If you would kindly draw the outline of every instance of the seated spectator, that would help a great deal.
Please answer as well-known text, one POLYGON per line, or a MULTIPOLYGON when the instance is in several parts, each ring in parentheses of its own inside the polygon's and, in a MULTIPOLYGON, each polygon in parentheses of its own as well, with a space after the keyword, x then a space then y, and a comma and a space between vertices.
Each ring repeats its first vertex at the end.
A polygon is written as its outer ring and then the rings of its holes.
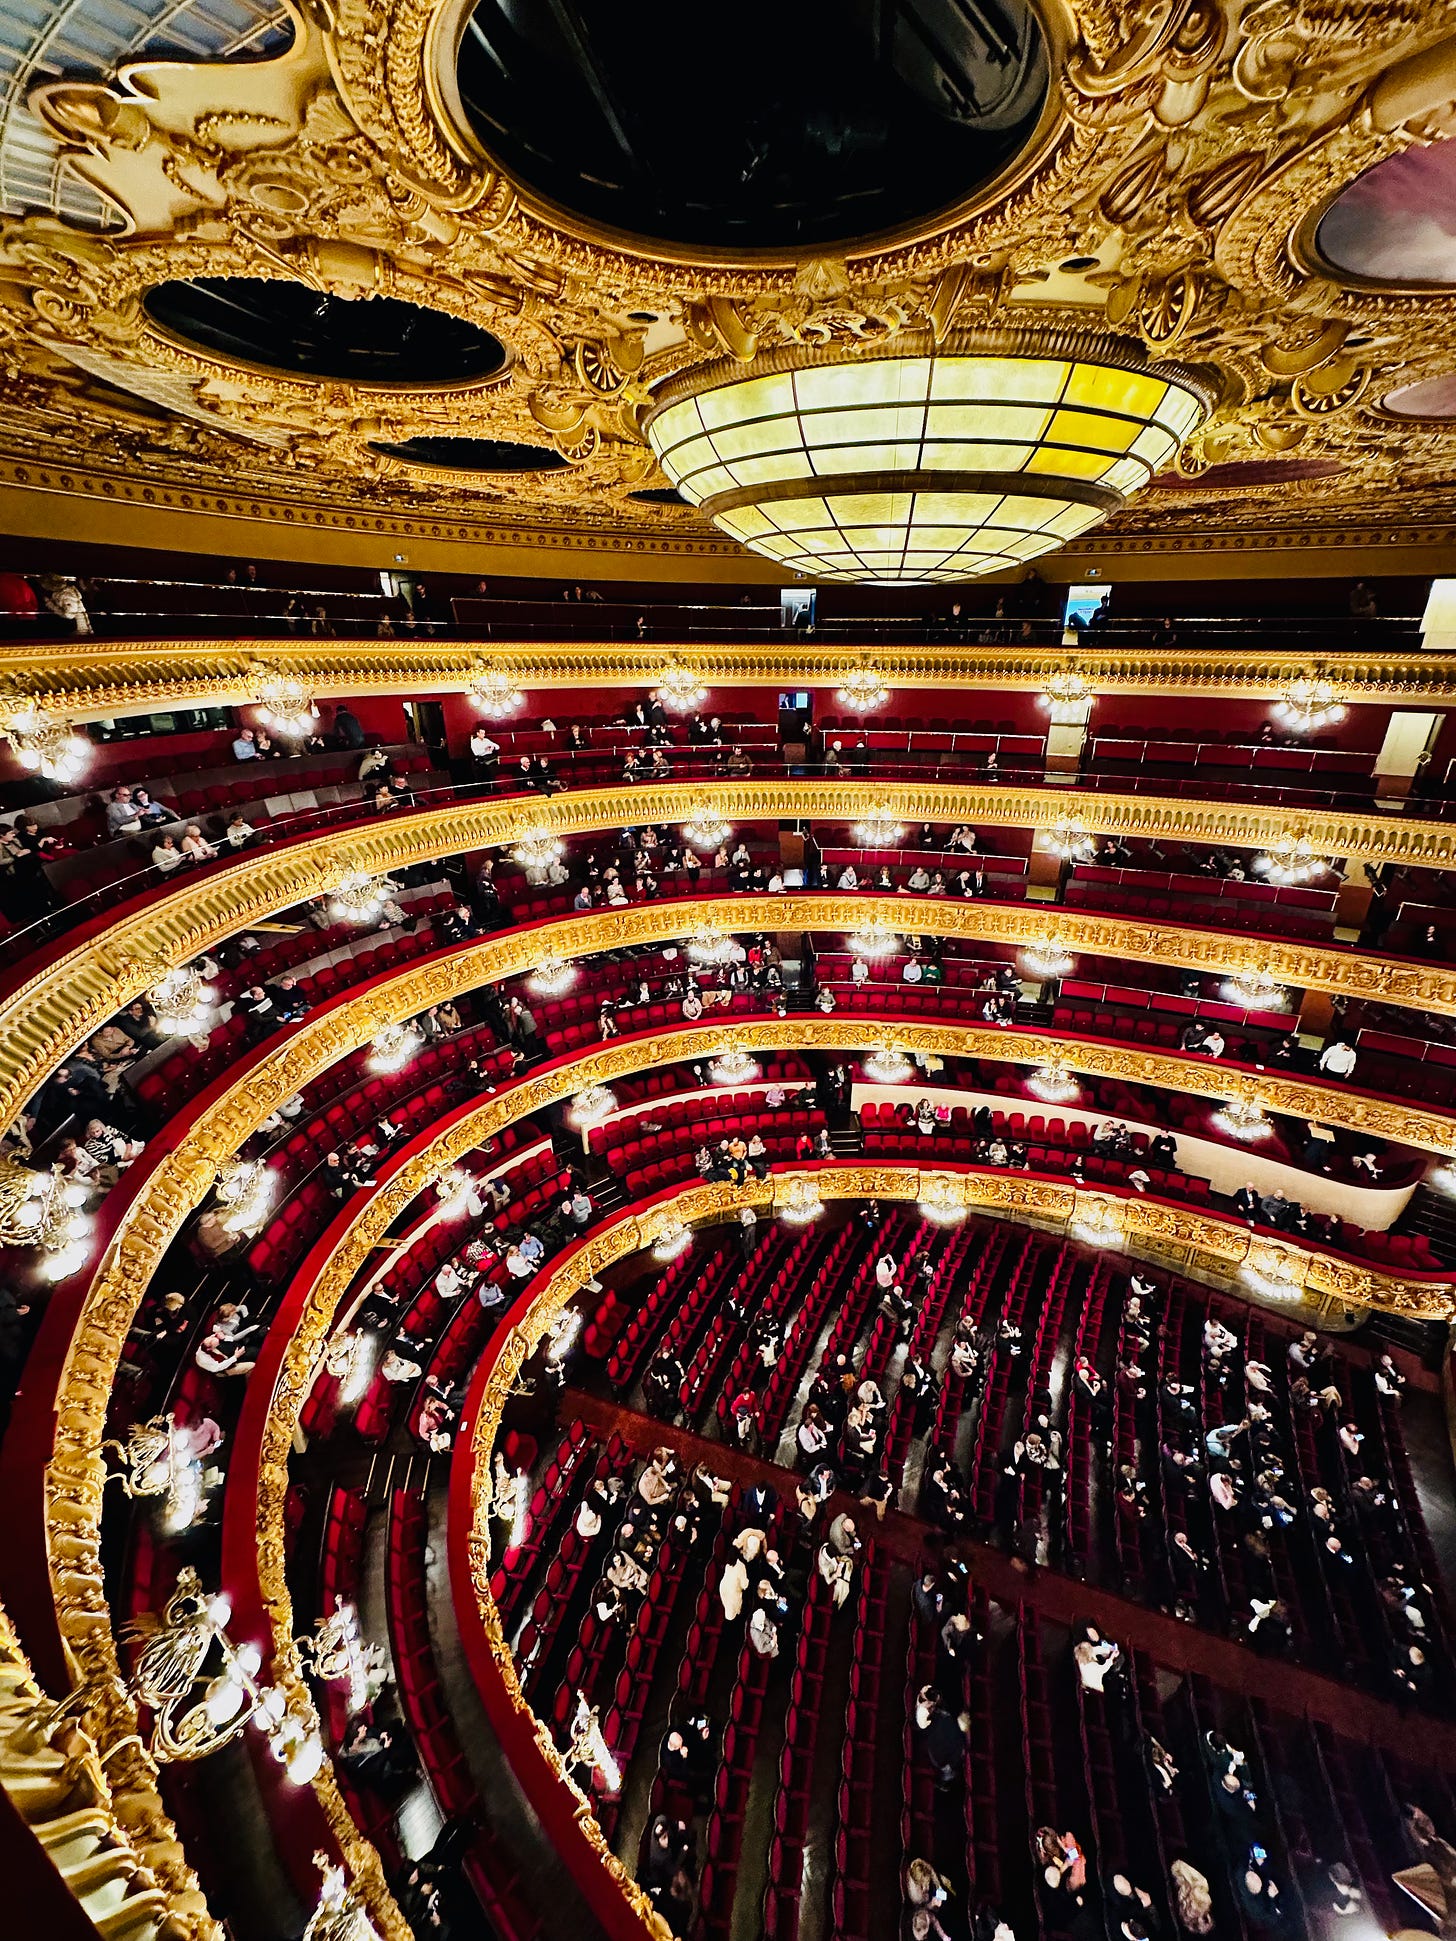
POLYGON ((152 848, 151 857, 152 865, 165 875, 169 875, 181 867, 188 858, 183 853, 173 835, 167 834, 159 839, 158 843, 152 848))

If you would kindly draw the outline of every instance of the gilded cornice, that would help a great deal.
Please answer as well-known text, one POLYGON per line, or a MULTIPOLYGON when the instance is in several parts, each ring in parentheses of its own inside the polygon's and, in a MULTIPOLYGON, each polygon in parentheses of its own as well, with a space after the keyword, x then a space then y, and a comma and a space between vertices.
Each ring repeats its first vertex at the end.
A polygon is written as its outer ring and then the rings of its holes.
POLYGON ((1276 700, 1293 681, 1315 669, 1345 705, 1447 706, 1456 694, 1456 665, 1446 653, 1276 652, 989 646, 984 644, 858 645, 656 643, 653 647, 572 641, 511 645, 395 640, 364 643, 308 637, 58 642, 0 646, 0 692, 25 695, 76 721, 179 706, 252 705, 257 699, 257 662, 303 679, 317 696, 423 695, 468 691, 484 655, 523 688, 651 689, 669 659, 690 664, 708 687, 835 688, 853 666, 870 662, 892 688, 910 691, 954 685, 969 706, 979 690, 1040 692, 1051 678, 1073 668, 1097 695, 1276 700))
MULTIPOLYGON (((0 1123, 8 1123, 71 1050, 164 973, 251 924, 332 889, 351 870, 385 872, 448 854, 506 842, 542 822, 564 833, 594 833, 634 821, 680 821, 700 792, 681 784, 499 800, 397 817, 260 854, 190 883, 118 920, 97 941, 74 948, 0 1002, 0 1123)), ((537 925, 435 961, 440 996, 528 969, 549 953, 569 959, 632 941, 668 940, 696 927, 849 931, 870 922, 949 938, 1023 945, 1055 931, 1071 950, 1212 971, 1259 967, 1292 985, 1456 1015, 1456 971, 1294 942, 1136 920, 1041 904, 806 892, 666 901, 537 925)), ((1312 819, 1139 797, 1087 797, 1089 828, 1253 844, 1294 825, 1331 853, 1358 854, 1359 823, 1405 859, 1445 868, 1456 849, 1456 826, 1369 817, 1312 819)), ((1064 793, 894 784, 875 788, 907 818, 1022 826, 1067 805, 1064 793)), ((844 784, 782 781, 715 785, 712 799, 732 819, 846 813, 844 784)))
MULTIPOLYGON (((67 1355, 45 1483, 47 1545, 58 1626, 78 1683, 86 1687, 85 1722, 103 1748, 114 1752, 113 1779, 147 1803, 158 1846, 173 1854, 151 1767, 137 1737, 137 1712, 122 1682, 100 1564, 100 1516, 105 1470, 101 1449, 119 1358, 152 1276, 191 1212, 203 1203, 221 1166, 280 1104, 382 1027, 479 983, 535 964, 546 935, 564 956, 670 937, 675 929, 650 905, 493 940, 420 966, 327 1010, 257 1062, 194 1120, 185 1137, 153 1167, 127 1208, 92 1278, 67 1355)), ((295 1334, 276 1388, 261 1471, 260 1573, 279 1649, 278 1675, 306 1710, 310 1701, 293 1649, 281 1524, 291 1437, 338 1303, 374 1244, 436 1172, 499 1130, 592 1084, 715 1051, 727 1027, 715 1024, 608 1042, 523 1080, 482 1102, 398 1168, 371 1194, 332 1253, 295 1334)), ((1008 1034, 982 1028, 845 1017, 795 1016, 732 1022, 733 1037, 747 1047, 864 1049, 883 1042, 951 1056, 1008 1057, 1008 1034)), ((1210 1086, 1216 1068, 1194 1060, 1121 1047, 1078 1047, 1057 1036, 1015 1035, 1016 1055, 1032 1062, 1059 1055, 1076 1070, 1227 1097, 1230 1085, 1210 1086)), ((1358 1099, 1340 1099, 1317 1085, 1272 1077, 1255 1088, 1276 1109, 1313 1113, 1338 1126, 1348 1105, 1364 1130, 1445 1147, 1456 1139, 1456 1121, 1358 1099)), ((1449 1311, 1448 1291, 1282 1243, 1270 1243, 1309 1260, 1308 1283, 1352 1301, 1418 1315, 1449 1311)), ((327 1766, 314 1785, 339 1845, 390 1941, 406 1937, 372 1846, 357 1832, 327 1766)), ((1199 1235, 1225 1258, 1241 1258, 1249 1237, 1232 1223, 1185 1210, 1132 1201, 1169 1241, 1199 1235)), ((178 1856, 168 1877, 182 1894, 194 1888, 178 1856)), ((1028 1182, 990 1179, 985 1190, 1014 1196, 1028 1182)), ((1075 1188, 1046 1189, 1074 1199, 1075 1188)))
POLYGON ((641 504, 631 495, 661 481, 640 429, 658 383, 724 356, 741 361, 805 345, 870 350, 903 331, 1100 327, 1208 372, 1220 404, 1178 459, 1185 479, 1222 465, 1295 458, 1319 471, 1293 479, 1260 469, 1236 490, 1193 495, 1154 485, 1081 552, 1340 546, 1356 535, 1447 542, 1453 526, 1446 428, 1394 425, 1380 407, 1386 390, 1449 369, 1456 333, 1449 291, 1372 289, 1331 273, 1313 248, 1313 224, 1333 194, 1373 164, 1445 132, 1455 87, 1452 0, 1379 0, 1343 13, 1317 0, 1259 5, 1240 0, 1045 0, 1040 8, 1058 79, 1035 135, 994 181, 937 218, 819 255, 678 250, 619 236, 540 204, 485 156, 460 114, 452 67, 461 0, 363 0, 332 12, 297 7, 292 46, 271 60, 132 63, 111 80, 68 78, 36 89, 30 106, 70 168, 116 207, 118 228, 94 234, 47 212, 0 222, 1 336, 8 376, 4 468, 19 487, 294 527, 476 539, 489 534, 590 555, 729 557, 693 510, 641 504), (290 276, 326 293, 391 296, 440 308, 489 330, 506 348, 505 371, 468 386, 379 388, 303 380, 201 354, 149 323, 142 298, 161 279, 223 275, 290 276), (376 448, 440 432, 541 443, 569 460, 551 474, 427 477, 376 448))

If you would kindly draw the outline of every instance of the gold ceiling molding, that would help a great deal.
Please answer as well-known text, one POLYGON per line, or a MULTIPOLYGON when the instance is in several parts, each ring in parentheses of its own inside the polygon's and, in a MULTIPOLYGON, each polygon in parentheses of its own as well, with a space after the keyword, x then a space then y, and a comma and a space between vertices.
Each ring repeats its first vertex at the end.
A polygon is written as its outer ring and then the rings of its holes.
MULTIPOLYGON (((225 1164, 275 1108, 382 1028, 473 986, 535 965, 545 944, 566 958, 672 936, 660 906, 649 905, 481 942, 466 952, 407 969, 382 986, 320 1014, 236 1081, 195 1120, 184 1138, 153 1167, 123 1215, 90 1282, 65 1362, 44 1489, 47 1553, 59 1634, 83 1696, 78 1715, 111 1760, 113 1784, 145 1805, 154 1845, 174 1858, 164 1877, 183 1896, 195 1892, 156 1794, 155 1771, 140 1745, 136 1708, 122 1682, 101 1567, 100 1530, 107 1414, 124 1343, 160 1261, 225 1164)), ((281 1532, 289 1446, 337 1304, 373 1243, 438 1171, 504 1127, 587 1086, 716 1051, 726 1027, 714 1023, 606 1043, 496 1094, 454 1123, 370 1196, 327 1264, 280 1373, 261 1472, 260 1571, 276 1639, 292 1635, 281 1532)), ((818 1015, 732 1021, 744 1046, 863 1050, 885 1041, 946 1056, 1009 1057, 1040 1063, 1056 1056, 1076 1070, 1225 1097, 1237 1074, 1211 1086, 1217 1067, 1191 1059, 1121 1047, 1074 1046, 1054 1035, 1015 1035, 974 1027, 818 1015)), ((1451 1147, 1456 1120, 1334 1095, 1318 1085, 1271 1076, 1257 1091, 1275 1110, 1292 1110, 1408 1142, 1451 1147)), ((1448 1294, 1431 1283, 1398 1280, 1356 1263, 1325 1256, 1305 1276, 1324 1293, 1414 1316, 1450 1310, 1448 1294)), ((376 1853, 354 1826, 327 1765, 313 1784, 336 1839, 389 1941, 407 1941, 376 1853)), ((1180 1208, 1157 1212, 1165 1238, 1217 1230, 1225 1256, 1249 1239, 1236 1224, 1180 1208)), ((280 1644, 279 1676, 306 1715, 311 1703, 298 1661, 280 1644)), ((988 1189, 1011 1191, 1016 1182, 992 1179, 988 1189)), ((866 906, 844 899, 844 919, 866 906)))
POLYGON ((264 638, 52 641, 30 645, 0 643, 0 691, 26 695, 77 721, 179 706, 249 705, 257 696, 249 671, 258 661, 306 680, 319 696, 426 695, 468 690, 483 656, 523 687, 653 688, 660 679, 664 658, 685 657, 709 687, 774 685, 836 687, 851 667, 868 659, 892 688, 913 691, 952 684, 971 706, 979 691, 1041 691, 1050 678, 1074 668, 1099 695, 1276 699, 1291 682, 1315 671, 1346 705, 1450 706, 1456 701, 1456 661, 1442 653, 1383 654, 1127 649, 1102 648, 1093 636, 1076 648, 966 644, 818 646, 798 640, 763 645, 533 643, 522 645, 396 640, 370 642, 264 638))
MULTIPOLYGON (((161 975, 244 928, 333 889, 352 871, 381 874, 448 855, 508 843, 542 824, 563 835, 599 834, 633 822, 681 822, 702 794, 694 784, 506 798, 402 815, 249 857, 117 918, 97 940, 71 949, 0 1001, 0 1124, 9 1123, 69 1052, 161 975)), ((1054 927, 1070 949, 1217 972, 1247 961, 1294 985, 1456 1014, 1456 971, 1224 930, 1210 931, 1027 902, 1008 906, 910 895, 803 893, 694 899, 690 921, 732 929, 850 930, 870 922, 965 940, 1026 944, 1054 927)), ((1258 846, 1287 831, 1304 834, 1319 853, 1456 868, 1456 825, 1358 816, 1306 818, 1281 811, 1077 792, 1077 812, 1089 830, 1258 846)), ((1051 827, 1067 812, 1067 792, 900 783, 877 785, 876 793, 901 818, 998 827, 1051 827)), ((850 791, 845 783, 787 779, 714 785, 714 805, 728 820, 847 816, 850 791)), ((645 922, 641 937, 681 934, 689 921, 685 906, 662 903, 585 917, 580 941, 551 946, 563 958, 612 947, 645 922)), ((578 934, 568 924, 526 931, 510 969, 476 972, 473 982, 532 967, 549 940, 578 934)), ((481 947, 445 965, 473 962, 481 947)))
POLYGON ((1293 482, 1261 474, 1236 494, 1192 506, 1156 486, 1109 524, 1106 546, 1205 548, 1344 545, 1381 503, 1380 534, 1449 534, 1455 513, 1445 427, 1393 426, 1378 407, 1385 390, 1446 371, 1456 355, 1456 305, 1447 293, 1371 291, 1332 276, 1302 241, 1328 198, 1370 165, 1443 131, 1456 85, 1451 0, 1380 0, 1343 14, 1318 0, 1046 0, 1040 11, 1058 78, 1037 134, 984 194, 901 236, 822 253, 726 257, 632 241, 544 207, 490 164, 462 124, 451 71, 462 0, 363 0, 328 14, 298 7, 292 46, 273 60, 132 63, 113 81, 73 79, 38 88, 31 105, 71 167, 123 214, 119 231, 92 235, 49 213, 0 222, 1 337, 8 373, 4 462, 100 497, 259 520, 441 534, 504 528, 546 546, 638 547, 642 565, 680 545, 727 558, 692 510, 637 504, 632 493, 661 481, 640 429, 657 386, 724 356, 739 362, 808 346, 874 351, 906 331, 1103 329, 1208 372, 1222 402, 1179 460, 1191 477, 1213 465, 1294 457, 1339 467, 1335 475, 1293 482), (505 346, 505 374, 450 389, 318 382, 244 366, 191 349, 149 322, 141 298, 160 280, 211 275, 291 277, 329 295, 401 297, 481 326, 505 346), (520 440, 550 447, 569 462, 552 474, 420 478, 374 448, 430 434, 520 440))

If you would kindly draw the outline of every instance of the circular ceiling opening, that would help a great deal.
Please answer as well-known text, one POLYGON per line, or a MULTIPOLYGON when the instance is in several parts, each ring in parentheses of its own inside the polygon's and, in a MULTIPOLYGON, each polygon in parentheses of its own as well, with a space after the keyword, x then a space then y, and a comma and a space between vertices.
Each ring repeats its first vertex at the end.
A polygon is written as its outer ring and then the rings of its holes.
POLYGON ((505 349, 495 337, 466 321, 440 311, 388 297, 342 298, 292 280, 259 278, 200 278, 165 282, 145 294, 144 307, 152 323, 210 354, 293 375, 371 385, 440 385, 479 380, 500 371, 505 362, 505 349))
POLYGON ((1401 387, 1387 394, 1383 400, 1384 410, 1396 416, 1416 419, 1443 420, 1456 418, 1456 373, 1447 373, 1401 387))
POLYGON ((1456 143, 1437 142, 1425 147, 1412 147, 1373 166, 1343 189, 1320 219, 1315 235, 1315 247, 1325 263, 1338 273, 1384 284, 1418 287, 1456 286, 1456 143))
POLYGON ((482 147, 517 181, 563 211, 632 236, 680 245, 751 250, 822 247, 901 228, 951 209, 996 175, 1032 133, 1048 90, 1045 40, 1028 0, 794 0, 714 34, 711 58, 684 69, 682 10, 664 0, 644 0, 625 31, 619 0, 479 0, 462 39, 457 76, 462 107, 482 147))
POLYGON ((385 456, 436 468, 479 473, 525 473, 558 471, 569 462, 555 450, 512 441, 442 436, 422 436, 398 443, 375 442, 370 448, 385 456))

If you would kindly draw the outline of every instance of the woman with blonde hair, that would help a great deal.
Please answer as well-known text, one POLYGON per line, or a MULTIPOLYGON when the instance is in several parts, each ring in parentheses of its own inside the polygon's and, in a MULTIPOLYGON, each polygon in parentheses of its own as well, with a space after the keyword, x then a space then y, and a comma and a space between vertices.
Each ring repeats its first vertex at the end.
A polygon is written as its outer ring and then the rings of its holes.
POLYGON ((1172 1863, 1169 1870, 1177 1916, 1180 1926, 1188 1933, 1202 1935, 1212 1933, 1214 1924, 1209 1884, 1205 1876, 1184 1859, 1178 1859, 1172 1863))

